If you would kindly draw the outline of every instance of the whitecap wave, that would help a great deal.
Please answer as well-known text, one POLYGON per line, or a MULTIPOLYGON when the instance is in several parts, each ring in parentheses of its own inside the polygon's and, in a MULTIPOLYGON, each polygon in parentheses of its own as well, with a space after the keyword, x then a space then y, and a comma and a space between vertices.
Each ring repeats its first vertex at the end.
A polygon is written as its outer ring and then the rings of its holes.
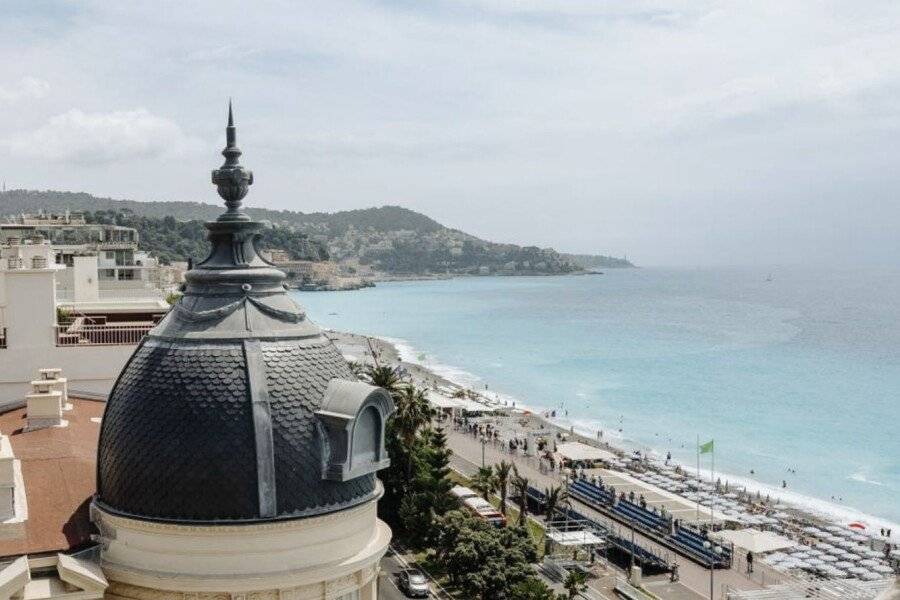
POLYGON ((863 470, 854 473, 848 476, 848 479, 858 482, 883 487, 884 483, 875 480, 871 480, 867 478, 867 472, 863 470))

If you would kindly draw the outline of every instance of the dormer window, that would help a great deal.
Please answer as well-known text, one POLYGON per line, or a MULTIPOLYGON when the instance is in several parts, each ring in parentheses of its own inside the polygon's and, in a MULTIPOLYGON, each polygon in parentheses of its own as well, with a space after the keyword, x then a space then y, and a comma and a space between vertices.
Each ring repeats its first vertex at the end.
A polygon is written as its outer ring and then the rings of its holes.
POLYGON ((388 466, 389 461, 384 445, 384 432, 387 419, 394 411, 393 401, 387 391, 361 382, 338 379, 332 379, 328 384, 320 411, 315 412, 318 418, 323 452, 323 479, 335 481, 346 481, 375 472, 388 466))

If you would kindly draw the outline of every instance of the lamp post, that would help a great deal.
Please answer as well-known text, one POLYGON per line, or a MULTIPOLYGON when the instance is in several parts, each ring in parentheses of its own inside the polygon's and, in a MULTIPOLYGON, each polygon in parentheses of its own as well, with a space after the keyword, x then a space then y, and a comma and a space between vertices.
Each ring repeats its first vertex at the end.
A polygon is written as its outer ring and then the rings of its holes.
POLYGON ((482 467, 483 469, 486 465, 485 456, 485 448, 487 444, 487 440, 483 434, 481 438, 482 454, 482 467))
POLYGON ((710 560, 710 594, 709 596, 710 600, 714 600, 714 571, 716 559, 723 551, 722 547, 718 545, 713 546, 713 545, 709 540, 703 542, 704 549, 712 550, 709 560, 710 560))

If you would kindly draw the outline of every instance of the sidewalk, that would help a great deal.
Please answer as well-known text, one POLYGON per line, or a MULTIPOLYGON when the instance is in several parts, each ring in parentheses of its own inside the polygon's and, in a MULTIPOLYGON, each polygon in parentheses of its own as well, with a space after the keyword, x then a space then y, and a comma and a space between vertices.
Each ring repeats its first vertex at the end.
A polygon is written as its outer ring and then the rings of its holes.
MULTIPOLYGON (((520 454, 509 454, 502 445, 490 442, 483 447, 480 440, 469 434, 447 428, 448 442, 454 453, 450 464, 465 474, 473 474, 481 464, 483 451, 485 464, 492 465, 504 460, 515 464, 521 475, 528 478, 532 486, 541 488, 565 484, 557 472, 540 473, 537 458, 524 457, 520 454)), ((710 570, 705 568, 661 545, 636 531, 634 540, 669 560, 678 555, 680 580, 682 584, 703 598, 709 598, 710 582, 710 570)), ((760 589, 784 579, 776 572, 758 568, 752 580, 739 569, 743 564, 739 561, 735 561, 735 566, 728 570, 716 570, 714 574, 714 588, 717 600, 722 597, 722 591, 726 585, 738 590, 760 589)), ((573 503, 579 511, 594 519, 607 525, 613 530, 623 530, 627 528, 572 498, 573 503)))

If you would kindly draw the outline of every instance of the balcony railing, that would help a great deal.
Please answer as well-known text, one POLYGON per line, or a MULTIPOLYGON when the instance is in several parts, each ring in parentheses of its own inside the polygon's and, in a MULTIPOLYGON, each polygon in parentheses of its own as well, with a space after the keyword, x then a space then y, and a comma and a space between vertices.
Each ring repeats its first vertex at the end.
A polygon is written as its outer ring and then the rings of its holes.
POLYGON ((108 324, 86 324, 80 319, 76 319, 73 323, 55 326, 56 346, 85 346, 134 345, 138 344, 146 333, 155 326, 149 322, 121 324, 114 323, 108 324))
POLYGON ((7 348, 6 328, 4 327, 0 327, 0 349, 4 349, 7 348))

